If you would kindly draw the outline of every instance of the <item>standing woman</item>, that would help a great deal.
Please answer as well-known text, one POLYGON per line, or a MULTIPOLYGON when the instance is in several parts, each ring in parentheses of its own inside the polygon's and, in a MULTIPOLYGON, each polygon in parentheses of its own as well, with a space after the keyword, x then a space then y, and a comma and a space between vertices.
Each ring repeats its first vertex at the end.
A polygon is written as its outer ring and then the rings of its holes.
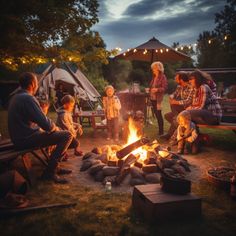
POLYGON ((164 68, 162 63, 158 61, 157 62, 153 62, 151 65, 152 73, 153 74, 151 83, 150 84, 150 98, 155 116, 156 116, 159 128, 159 135, 162 135, 163 133, 163 118, 161 110, 161 102, 162 104, 164 94, 167 88, 167 81, 166 77, 164 73, 164 68))

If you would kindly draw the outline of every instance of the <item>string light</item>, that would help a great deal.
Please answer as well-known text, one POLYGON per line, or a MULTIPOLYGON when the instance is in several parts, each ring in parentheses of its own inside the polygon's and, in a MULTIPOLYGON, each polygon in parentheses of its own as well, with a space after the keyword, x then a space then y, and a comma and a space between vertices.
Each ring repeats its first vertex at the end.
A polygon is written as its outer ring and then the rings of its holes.
POLYGON ((164 50, 160 49, 160 52, 163 53, 163 51, 164 50))
POLYGON ((52 60, 55 64, 56 61, 57 60, 53 58, 52 60))
POLYGON ((167 48, 166 51, 167 52, 170 50, 167 48))
POLYGON ((226 39, 228 38, 226 34, 224 37, 224 40, 228 40, 226 39))
POLYGON ((133 51, 134 53, 137 52, 137 49, 134 49, 133 51))
POLYGON ((72 59, 73 58, 69 57, 69 61, 72 61, 72 59))
POLYGON ((210 40, 208 40, 208 44, 211 44, 212 41, 210 40))

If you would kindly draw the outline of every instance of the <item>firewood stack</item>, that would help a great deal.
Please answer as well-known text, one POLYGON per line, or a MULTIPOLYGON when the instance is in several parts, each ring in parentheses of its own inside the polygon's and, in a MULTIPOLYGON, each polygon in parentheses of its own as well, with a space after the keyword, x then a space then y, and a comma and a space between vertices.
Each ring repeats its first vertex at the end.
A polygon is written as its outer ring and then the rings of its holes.
POLYGON ((79 171, 88 171, 95 181, 101 182, 104 184, 108 181, 112 183, 113 186, 128 183, 133 186, 136 185, 150 183, 159 183, 160 181, 161 173, 174 179, 185 179, 188 172, 190 172, 190 166, 187 160, 181 156, 174 153, 165 148, 161 147, 157 142, 151 142, 147 139, 143 138, 123 148, 117 145, 113 145, 109 146, 107 145, 100 148, 95 148, 90 152, 86 153, 83 157, 82 165, 79 171), (134 150, 142 146, 147 152, 147 156, 145 160, 140 160, 139 154, 132 154, 134 150))

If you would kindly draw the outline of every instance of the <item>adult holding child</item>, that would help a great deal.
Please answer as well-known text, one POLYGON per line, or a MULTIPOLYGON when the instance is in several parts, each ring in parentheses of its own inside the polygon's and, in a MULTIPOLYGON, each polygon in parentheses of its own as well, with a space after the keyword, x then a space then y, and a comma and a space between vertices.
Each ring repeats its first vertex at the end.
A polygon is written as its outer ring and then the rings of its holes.
POLYGON ((152 73, 153 74, 152 79, 150 85, 150 99, 153 109, 153 111, 156 117, 158 123, 159 131, 159 135, 163 135, 164 127, 164 123, 162 113, 162 103, 165 92, 167 88, 167 81, 166 77, 164 73, 164 69, 163 64, 159 61, 155 62, 154 61, 151 65, 152 73))
MULTIPOLYGON (((34 96, 38 89, 38 81, 36 75, 32 73, 26 72, 20 76, 19 83, 21 88, 12 98, 9 105, 8 112, 8 125, 9 133, 10 137, 16 148, 20 150, 23 149, 39 147, 44 147, 48 146, 55 145, 55 148, 51 154, 49 161, 48 166, 44 172, 42 178, 48 180, 53 180, 57 183, 67 183, 67 180, 58 176, 62 169, 58 168, 58 163, 62 157, 64 155, 72 140, 72 136, 70 132, 66 131, 59 131, 55 124, 48 118, 45 115, 40 107, 39 103, 34 96)), ((72 171, 62 171, 65 173, 69 173, 72 171)))

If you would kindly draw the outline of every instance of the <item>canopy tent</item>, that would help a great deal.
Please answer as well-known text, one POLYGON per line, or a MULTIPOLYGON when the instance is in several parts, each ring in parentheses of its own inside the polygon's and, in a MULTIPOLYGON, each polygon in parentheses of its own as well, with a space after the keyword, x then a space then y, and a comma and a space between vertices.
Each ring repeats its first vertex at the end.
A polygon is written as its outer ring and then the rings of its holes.
POLYGON ((53 65, 50 65, 39 77, 39 92, 42 91, 48 95, 49 95, 50 88, 56 89, 57 88, 59 84, 63 84, 63 87, 70 93, 75 93, 81 98, 84 100, 93 102, 97 102, 101 96, 95 88, 91 83, 79 69, 78 68, 75 74, 65 62, 65 69, 59 68, 53 65))

